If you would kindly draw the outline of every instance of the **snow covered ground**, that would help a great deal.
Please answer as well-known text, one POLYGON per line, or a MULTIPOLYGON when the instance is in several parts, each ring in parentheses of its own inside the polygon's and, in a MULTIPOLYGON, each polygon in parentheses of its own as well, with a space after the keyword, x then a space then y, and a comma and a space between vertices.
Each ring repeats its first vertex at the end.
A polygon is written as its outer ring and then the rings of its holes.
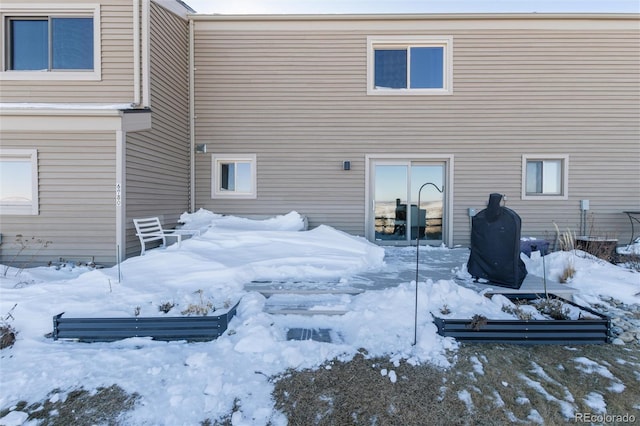
MULTIPOLYGON (((182 217, 185 229, 201 229, 201 236, 183 241, 180 249, 176 245, 148 251, 145 256, 129 258, 118 267, 99 269, 70 265, 24 269, 0 266, 0 316, 18 331, 16 344, 0 353, 0 408, 9 408, 20 400, 40 401, 57 387, 63 393, 81 387, 89 389, 116 384, 128 392, 141 394, 141 401, 127 419, 133 424, 197 424, 206 418, 214 419, 229 413, 236 404, 240 408, 232 417, 233 424, 287 424, 283 415, 275 411, 270 378, 290 368, 302 369, 318 366, 329 359, 351 359, 362 347, 372 356, 384 356, 412 363, 432 363, 448 367, 446 351, 458 348, 455 340, 438 336, 430 312, 450 311, 449 318, 465 318, 477 314, 492 318, 513 318, 501 309, 505 299, 495 295, 491 300, 459 284, 455 277, 465 276, 468 253, 465 249, 422 248, 421 259, 427 265, 431 257, 459 255, 459 264, 448 279, 431 279, 426 266, 419 283, 418 343, 413 346, 414 328, 415 281, 405 280, 385 289, 373 286, 362 294, 340 296, 337 303, 347 312, 343 315, 272 315, 264 311, 267 299, 259 293, 244 288, 253 282, 325 282, 336 287, 349 287, 358 276, 383 276, 398 270, 398 253, 415 253, 415 248, 382 248, 324 225, 305 232, 303 218, 295 212, 262 221, 223 216, 202 210, 182 217), (44 336, 52 331, 52 317, 64 311, 66 317, 144 316, 179 315, 191 305, 210 305, 220 312, 239 300, 241 304, 226 333, 215 341, 201 343, 161 342, 139 337, 110 343, 82 343, 53 340, 44 336), (292 328, 332 329, 333 342, 287 340, 287 331, 292 328), (161 305, 175 305, 167 314, 160 311, 161 305)), ((577 271, 570 284, 579 290, 575 300, 582 304, 596 304, 604 297, 613 298, 627 305, 640 304, 640 274, 593 258, 581 252, 560 252, 541 257, 524 258, 529 273, 556 280, 569 264, 577 271)), ((22 424, 27 415, 13 410, 0 424, 22 424)), ((601 401, 593 397, 594 410, 601 410, 601 401)), ((626 249, 638 252, 639 243, 626 249)))

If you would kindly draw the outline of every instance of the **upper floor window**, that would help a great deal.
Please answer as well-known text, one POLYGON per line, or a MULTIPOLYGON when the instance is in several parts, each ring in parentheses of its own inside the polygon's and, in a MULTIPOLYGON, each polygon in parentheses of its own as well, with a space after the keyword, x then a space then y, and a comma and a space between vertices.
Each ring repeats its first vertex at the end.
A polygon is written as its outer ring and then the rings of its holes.
POLYGON ((400 95, 405 94, 452 94, 452 37, 441 37, 419 36, 410 38, 388 36, 390 37, 368 37, 368 94, 400 95))
POLYGON ((2 29, 4 35, 1 80, 101 80, 100 20, 100 6, 88 4, 53 4, 46 7, 42 4, 21 3, 0 6, 2 29))
POLYGON ((523 182, 522 199, 553 199, 553 198, 566 200, 568 196, 568 156, 551 156, 525 155, 523 158, 523 182))
POLYGON ((38 18, 8 18, 7 70, 18 71, 93 70, 93 18, 64 18, 60 17, 38 18))

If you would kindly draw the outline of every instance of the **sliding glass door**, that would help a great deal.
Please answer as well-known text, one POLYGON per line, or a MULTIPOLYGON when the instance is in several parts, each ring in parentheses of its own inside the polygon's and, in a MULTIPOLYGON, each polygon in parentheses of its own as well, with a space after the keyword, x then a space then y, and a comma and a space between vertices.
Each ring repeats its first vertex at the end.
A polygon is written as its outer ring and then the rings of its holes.
POLYGON ((445 212, 444 193, 446 163, 442 162, 379 160, 373 160, 372 165, 372 188, 373 208, 371 224, 375 241, 380 244, 412 244, 419 240, 421 244, 441 244, 443 240, 443 232, 445 212))

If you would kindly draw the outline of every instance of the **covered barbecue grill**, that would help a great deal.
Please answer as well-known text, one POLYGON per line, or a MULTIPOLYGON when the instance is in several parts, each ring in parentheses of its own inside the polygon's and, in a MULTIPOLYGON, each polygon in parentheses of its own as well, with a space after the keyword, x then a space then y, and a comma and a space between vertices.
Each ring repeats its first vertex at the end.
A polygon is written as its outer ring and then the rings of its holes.
POLYGON ((500 286, 519 289, 527 273, 526 268, 520 257, 521 218, 512 210, 501 205, 503 195, 495 193, 491 193, 487 207, 472 218, 471 245, 471 251, 467 267, 470 274, 476 279, 484 279, 500 286))

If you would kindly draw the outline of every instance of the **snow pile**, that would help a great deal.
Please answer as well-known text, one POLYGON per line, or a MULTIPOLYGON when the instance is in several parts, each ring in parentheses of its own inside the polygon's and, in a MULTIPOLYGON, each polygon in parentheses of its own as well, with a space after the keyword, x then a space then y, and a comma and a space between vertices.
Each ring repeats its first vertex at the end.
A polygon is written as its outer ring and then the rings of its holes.
POLYGON ((620 268, 580 250, 560 251, 551 253, 543 257, 539 256, 523 257, 528 273, 542 277, 546 275, 549 280, 558 281, 563 274, 566 268, 571 268, 576 271, 567 283, 580 291, 573 297, 578 304, 591 304, 599 303, 599 297, 604 296, 610 297, 629 304, 640 303, 640 273, 630 269, 620 268))
MULTIPOLYGON (((415 281, 395 282, 393 287, 340 297, 335 303, 347 314, 331 316, 272 315, 264 311, 268 299, 244 286, 256 282, 322 282, 339 286, 362 273, 398 276, 402 256, 412 249, 388 249, 389 256, 385 262, 385 250, 366 241, 324 225, 304 232, 304 219, 295 212, 261 221, 229 217, 203 210, 181 216, 181 221, 188 229, 201 229, 201 235, 163 249, 149 250, 145 256, 130 258, 118 267, 96 270, 68 265, 58 268, 8 269, 0 281, 0 314, 12 313, 12 324, 19 333, 14 347, 2 351, 0 408, 10 407, 21 400, 40 401, 56 388, 65 392, 82 387, 89 389, 116 384, 128 392, 141 394, 141 400, 127 421, 132 424, 196 424, 228 414, 236 406, 232 424, 286 424, 286 419, 274 409, 271 377, 290 369, 314 368, 331 359, 350 360, 362 347, 371 356, 389 356, 392 360, 448 366, 446 351, 458 348, 455 340, 437 335, 432 316, 455 318, 483 315, 489 318, 513 318, 501 309, 508 301, 502 296, 488 297, 461 286, 452 279, 421 279, 418 288, 418 327, 414 329, 415 281), (178 315, 190 305, 205 305, 220 312, 240 299, 239 307, 224 336, 205 343, 162 342, 141 338, 94 344, 54 341, 44 336, 52 331, 52 317, 64 311, 67 317, 78 317, 178 315), (330 329, 332 342, 286 340, 288 329, 330 329), (168 313, 160 312, 162 306, 174 305, 168 313), (417 331, 417 345, 412 345, 417 331)), ((586 299, 607 293, 629 303, 639 303, 639 274, 572 253, 554 253, 545 257, 544 269, 541 258, 526 260, 529 273, 554 277, 570 260, 577 271, 571 283, 586 299)), ((468 251, 441 249, 424 250, 430 265, 438 264, 436 257, 459 257, 459 265, 466 261, 468 251)), ((23 418, 16 410, 1 421, 23 418)), ((394 371, 385 372, 390 381, 396 380, 394 371)))
POLYGON ((633 243, 623 247, 618 248, 617 251, 619 254, 626 255, 640 255, 640 238, 637 238, 633 243))
POLYGON ((291 212, 287 214, 261 220, 256 220, 225 215, 216 214, 203 208, 194 213, 183 213, 178 221, 183 224, 182 229, 195 230, 199 230, 203 233, 211 228, 227 230, 246 231, 254 230, 289 231, 303 231, 306 227, 305 220, 301 215, 296 212, 291 212))

